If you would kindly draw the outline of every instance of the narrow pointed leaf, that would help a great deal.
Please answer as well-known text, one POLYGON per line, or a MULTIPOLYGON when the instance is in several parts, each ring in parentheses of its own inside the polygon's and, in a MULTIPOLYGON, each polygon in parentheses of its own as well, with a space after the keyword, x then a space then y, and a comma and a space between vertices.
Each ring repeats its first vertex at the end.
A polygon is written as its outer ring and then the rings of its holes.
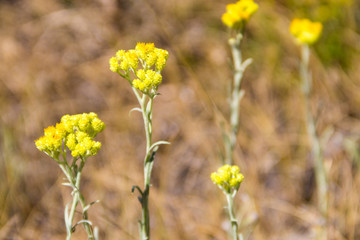
POLYGON ((137 111, 141 113, 142 113, 142 110, 140 108, 137 107, 133 108, 129 111, 129 117, 133 111, 137 111))
POLYGON ((83 212, 84 213, 94 204, 99 202, 101 201, 97 200, 93 202, 92 202, 86 206, 84 207, 83 212))
POLYGON ((172 144, 170 142, 164 141, 159 141, 155 143, 150 147, 149 151, 153 151, 151 150, 153 149, 157 146, 165 144, 172 144))

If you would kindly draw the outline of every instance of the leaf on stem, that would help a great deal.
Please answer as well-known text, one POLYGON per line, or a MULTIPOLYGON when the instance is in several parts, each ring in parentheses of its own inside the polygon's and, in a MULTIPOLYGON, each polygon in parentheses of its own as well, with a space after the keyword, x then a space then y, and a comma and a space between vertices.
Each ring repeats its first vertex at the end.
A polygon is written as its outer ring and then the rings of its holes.
POLYGON ((136 185, 135 185, 133 186, 132 187, 131 191, 133 194, 136 188, 142 196, 143 194, 143 193, 140 187, 136 185))
POLYGON ((91 221, 87 220, 81 220, 77 222, 73 227, 74 229, 77 225, 81 224, 86 223, 92 226, 92 225, 91 221))
POLYGON ((239 92, 238 98, 239 102, 243 97, 245 94, 245 90, 241 89, 239 92))
POLYGON ((251 58, 247 59, 242 63, 242 71, 244 71, 253 61, 253 59, 251 58))
POLYGON ((91 203, 84 207, 83 211, 81 212, 85 213, 90 207, 96 203, 100 202, 101 201, 97 200, 92 202, 91 203))
POLYGON ((156 146, 167 144, 172 144, 170 142, 164 141, 159 141, 155 143, 149 148, 149 152, 152 151, 153 148, 155 153, 158 149, 158 148, 155 149, 156 146))
POLYGON ((85 224, 86 223, 90 225, 91 227, 92 225, 92 223, 88 220, 82 220, 78 221, 73 227, 72 225, 71 231, 74 232, 75 232, 76 228, 77 225, 81 224, 85 224))
POLYGON ((71 229, 71 223, 69 223, 69 217, 68 210, 69 204, 70 203, 66 204, 64 212, 64 218, 67 232, 69 233, 71 229))
POLYGON ((140 108, 136 107, 132 108, 129 112, 129 117, 133 111, 137 111, 141 113, 142 111, 140 108))
POLYGON ((132 187, 131 191, 133 194, 136 188, 139 192, 140 194, 140 196, 138 196, 138 200, 142 206, 143 203, 142 198, 143 200, 144 193, 140 188, 139 186, 135 185, 133 186, 132 187))
POLYGON ((62 183, 63 186, 68 186, 73 188, 73 185, 70 183, 62 183))

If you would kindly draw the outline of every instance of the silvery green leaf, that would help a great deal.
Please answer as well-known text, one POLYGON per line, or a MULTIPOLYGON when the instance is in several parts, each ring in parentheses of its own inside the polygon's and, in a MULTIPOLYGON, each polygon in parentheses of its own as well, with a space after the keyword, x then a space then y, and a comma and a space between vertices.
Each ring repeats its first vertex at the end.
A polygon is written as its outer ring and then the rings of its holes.
POLYGON ((72 226, 71 225, 68 213, 69 202, 68 204, 66 204, 64 212, 64 217, 67 234, 68 233, 72 232, 71 231, 72 226))
POLYGON ((133 111, 137 111, 141 113, 142 113, 142 110, 140 108, 137 107, 133 108, 129 111, 129 117, 133 111))
POLYGON ((75 228, 75 226, 83 223, 87 223, 92 226, 92 223, 88 220, 81 220, 77 222, 74 226, 75 228))
POLYGON ((243 71, 251 64, 253 60, 250 58, 248 59, 246 59, 242 64, 242 69, 243 71))
POLYGON ((92 202, 91 203, 84 207, 83 212, 84 213, 94 204, 99 202, 101 201, 97 200, 92 202))
POLYGON ((62 183, 62 185, 66 186, 73 187, 71 183, 62 183))
POLYGON ((99 232, 98 227, 94 227, 94 236, 95 240, 99 240, 99 232))
POLYGON ((170 142, 164 141, 159 141, 155 143, 149 148, 149 152, 157 146, 164 144, 170 144, 170 142))

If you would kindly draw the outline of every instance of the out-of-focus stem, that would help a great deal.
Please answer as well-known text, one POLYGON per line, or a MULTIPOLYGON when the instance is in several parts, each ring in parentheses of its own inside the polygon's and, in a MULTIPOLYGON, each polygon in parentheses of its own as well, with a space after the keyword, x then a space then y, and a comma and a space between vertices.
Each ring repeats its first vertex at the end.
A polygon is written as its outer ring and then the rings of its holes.
POLYGON ((302 53, 301 66, 300 70, 302 82, 302 90, 304 95, 305 101, 306 120, 307 128, 308 135, 312 150, 312 154, 314 159, 316 180, 317 188, 317 194, 318 208, 322 215, 326 220, 328 212, 328 198, 327 194, 328 189, 327 178, 323 160, 322 151, 319 138, 316 132, 316 127, 315 122, 313 116, 311 112, 310 101, 310 95, 312 84, 311 80, 311 76, 309 73, 309 61, 310 51, 308 45, 302 45, 302 53))
POLYGON ((230 101, 230 130, 225 137, 224 141, 225 147, 225 160, 226 164, 233 165, 233 156, 234 150, 237 140, 237 136, 239 129, 239 120, 240 102, 245 92, 241 88, 241 83, 244 72, 246 68, 253 60, 249 59, 243 62, 242 61, 242 56, 240 48, 240 44, 242 39, 242 33, 238 33, 235 38, 229 38, 229 44, 231 48, 233 60, 233 70, 234 72, 232 89, 230 101))
POLYGON ((236 142, 237 135, 238 131, 239 119, 239 106, 241 98, 240 89, 241 82, 243 73, 242 66, 242 57, 240 47, 242 36, 243 35, 239 34, 234 38, 229 38, 229 44, 231 48, 233 60, 234 70, 233 83, 231 96, 230 103, 230 131, 227 137, 228 138, 225 142, 225 151, 226 163, 232 165, 233 163, 233 152, 236 142))

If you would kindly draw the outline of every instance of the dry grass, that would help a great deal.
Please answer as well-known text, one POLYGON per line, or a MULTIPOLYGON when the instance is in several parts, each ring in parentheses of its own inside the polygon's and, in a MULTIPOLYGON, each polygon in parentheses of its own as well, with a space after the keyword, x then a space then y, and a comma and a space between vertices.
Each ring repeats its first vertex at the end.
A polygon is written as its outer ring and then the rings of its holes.
MULTIPOLYGON (((83 177, 82 190, 89 201, 100 199, 101 203, 90 208, 90 217, 101 230, 101 239, 137 239, 140 208, 135 195, 130 192, 132 185, 142 183, 142 161, 145 142, 141 117, 134 112, 130 117, 128 111, 137 104, 127 82, 108 70, 108 59, 119 49, 130 49, 138 42, 154 42, 156 46, 169 50, 170 55, 159 97, 155 100, 154 119, 154 139, 171 141, 172 145, 160 147, 155 163, 150 200, 152 239, 226 239, 226 216, 223 210, 224 196, 210 181, 209 174, 220 165, 221 141, 220 122, 228 116, 227 91, 231 74, 228 62, 227 34, 219 19, 228 1, 177 0, 97 0, 91 1, 3 0, 0 6, 0 239, 64 239, 63 206, 69 202, 69 189, 61 186, 62 176, 55 163, 35 148, 33 141, 42 135, 42 129, 59 121, 61 115, 95 111, 108 127, 98 138, 104 145, 98 156, 89 159, 83 177)), ((294 44, 288 32, 288 23, 297 14, 316 15, 320 3, 333 11, 325 23, 325 33, 312 55, 311 63, 314 79, 313 106, 318 115, 318 132, 330 133, 324 147, 330 182, 330 212, 329 231, 330 239, 360 239, 359 218, 360 157, 359 153, 360 71, 360 25, 359 4, 355 1, 336 7, 337 1, 260 1, 260 10, 250 22, 243 46, 245 57, 252 57, 254 62, 247 71, 243 83, 246 94, 241 104, 239 143, 236 150, 236 163, 241 166, 245 179, 236 201, 239 212, 247 222, 257 218, 257 223, 251 227, 251 239, 311 239, 320 221, 315 206, 313 170, 307 140, 298 75, 299 48, 294 44)), ((83 229, 79 228, 73 239, 84 239, 83 229)))

